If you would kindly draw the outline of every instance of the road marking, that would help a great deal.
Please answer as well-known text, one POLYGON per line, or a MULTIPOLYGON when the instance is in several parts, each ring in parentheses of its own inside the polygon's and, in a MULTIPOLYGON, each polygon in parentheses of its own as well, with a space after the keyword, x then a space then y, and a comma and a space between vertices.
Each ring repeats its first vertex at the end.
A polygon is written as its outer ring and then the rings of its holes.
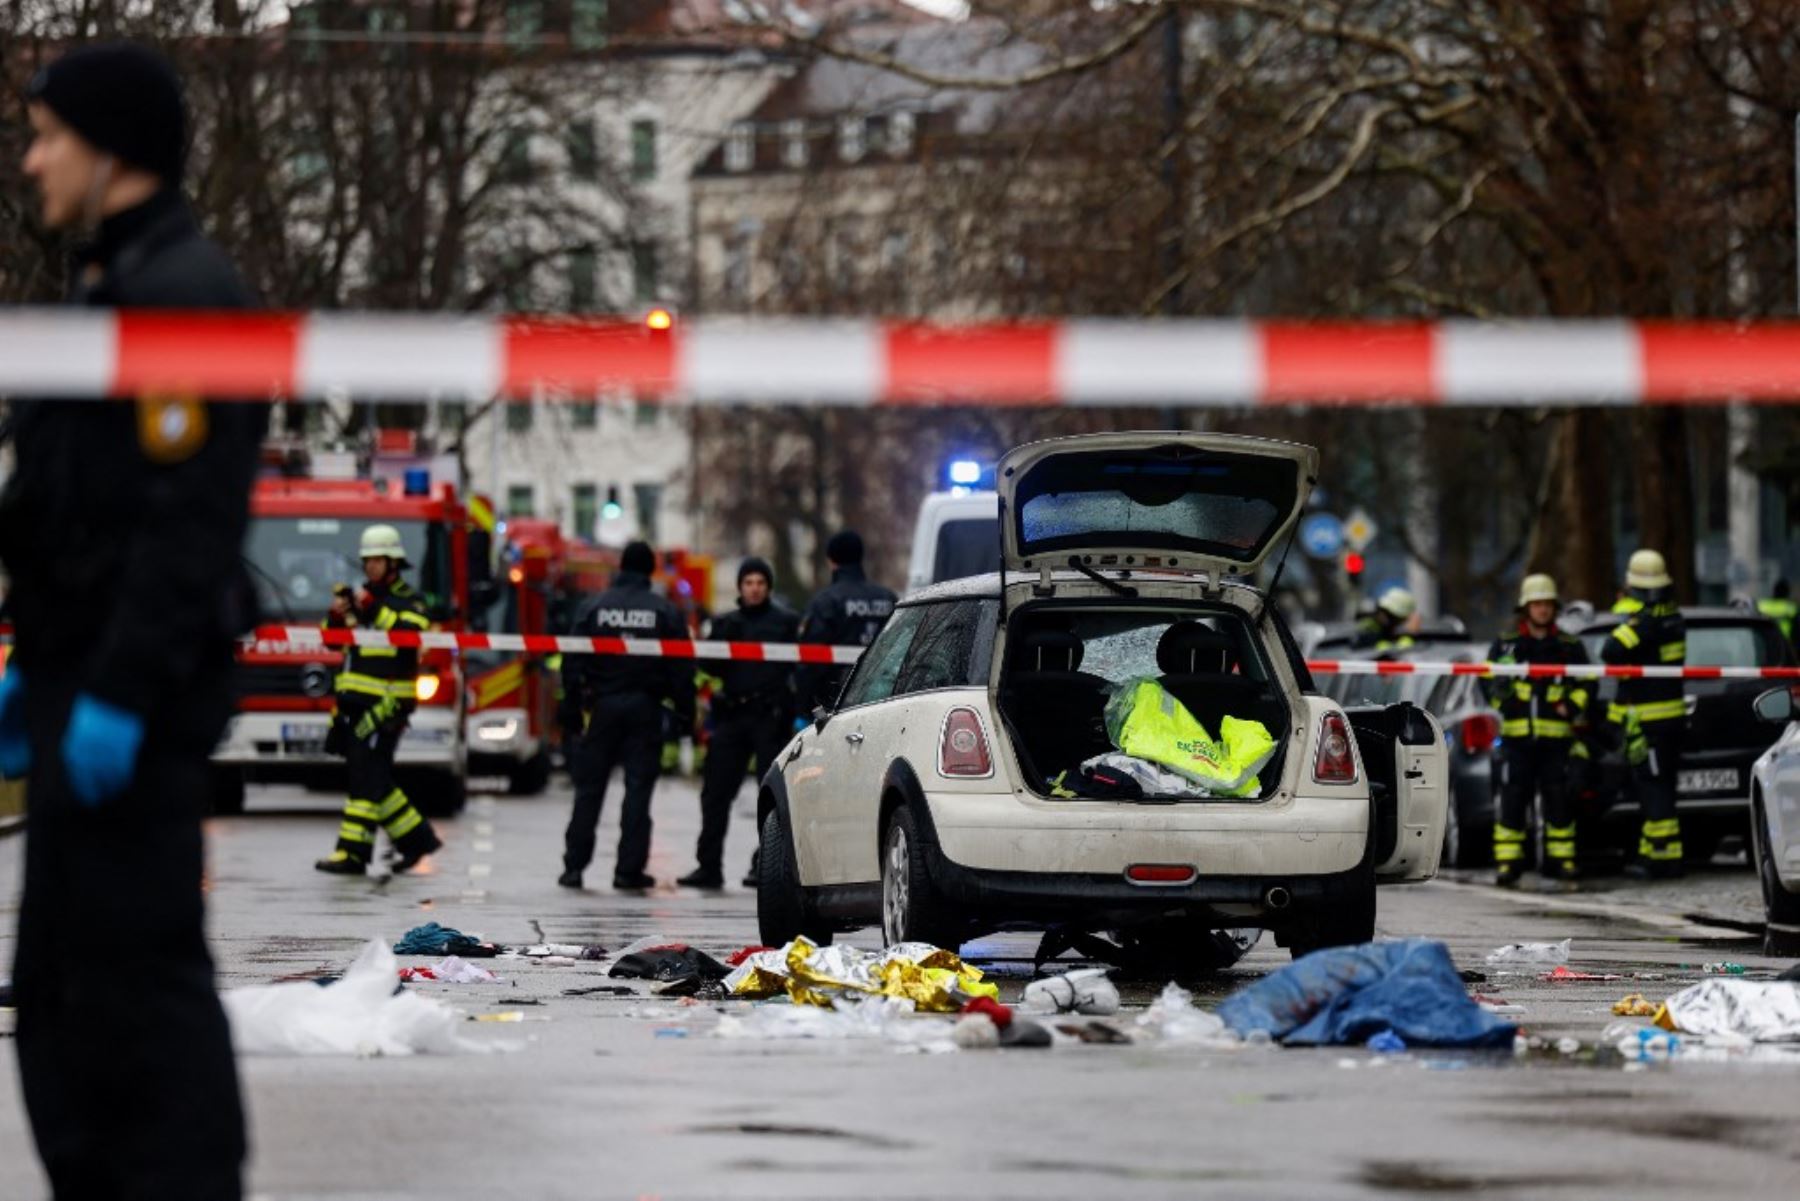
POLYGON ((467 870, 468 874, 471 878, 484 878, 492 875, 492 865, 485 863, 476 863, 469 865, 467 870))
POLYGON ((461 899, 466 902, 479 903, 486 901, 489 894, 484 890, 464 890, 461 895, 461 899))
POLYGON ((490 837, 494 834, 494 823, 491 821, 478 821, 474 823, 473 830, 475 836, 479 838, 490 837))
POLYGON ((478 839, 472 842, 472 850, 476 853, 480 854, 485 853, 491 854, 494 849, 494 845, 491 839, 478 839))

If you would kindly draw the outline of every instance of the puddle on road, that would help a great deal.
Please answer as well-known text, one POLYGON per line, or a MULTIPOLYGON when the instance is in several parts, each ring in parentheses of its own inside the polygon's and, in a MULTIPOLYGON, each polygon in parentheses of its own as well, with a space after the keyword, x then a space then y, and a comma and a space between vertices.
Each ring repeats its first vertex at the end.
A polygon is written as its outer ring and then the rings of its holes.
MULTIPOLYGON (((1374 1160, 1365 1162, 1355 1179, 1364 1186, 1385 1193, 1447 1194, 1488 1192, 1530 1188, 1543 1189, 1567 1189, 1594 1186, 1603 1182, 1598 1178, 1574 1176, 1564 1173, 1552 1175, 1504 1174, 1475 1176, 1459 1173, 1444 1167, 1409 1161, 1374 1160)), ((1604 1180, 1609 1189, 1617 1188, 1620 1183, 1616 1176, 1604 1180)))

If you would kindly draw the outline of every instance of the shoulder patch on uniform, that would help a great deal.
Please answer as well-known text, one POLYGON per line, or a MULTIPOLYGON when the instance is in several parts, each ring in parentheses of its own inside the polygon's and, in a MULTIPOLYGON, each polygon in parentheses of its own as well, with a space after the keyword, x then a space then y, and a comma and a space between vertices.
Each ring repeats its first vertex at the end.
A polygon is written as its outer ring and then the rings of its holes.
POLYGON ((208 420, 206 406, 198 398, 143 396, 136 401, 139 444, 145 455, 155 463, 171 464, 187 460, 204 445, 208 434, 208 420))

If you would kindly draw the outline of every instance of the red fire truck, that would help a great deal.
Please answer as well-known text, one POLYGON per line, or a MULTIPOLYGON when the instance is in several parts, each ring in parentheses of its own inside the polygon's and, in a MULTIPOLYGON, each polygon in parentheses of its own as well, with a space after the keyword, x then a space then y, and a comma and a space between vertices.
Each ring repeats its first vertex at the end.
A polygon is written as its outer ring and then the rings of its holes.
MULTIPOLYGON (((489 609, 497 592, 488 567, 488 534, 475 528, 453 485, 433 481, 430 467, 412 466, 390 478, 263 478, 256 483, 245 555, 266 621, 313 627, 323 621, 336 586, 360 584, 359 539, 364 526, 380 522, 397 527, 408 552, 410 580, 427 601, 437 629, 468 629, 468 614, 489 609)), ((214 754, 214 811, 241 811, 246 781, 292 782, 325 789, 342 788, 343 762, 323 752, 341 653, 285 643, 258 642, 238 652, 238 708, 214 754)), ((416 688, 418 706, 397 750, 396 765, 400 786, 427 813, 446 814, 460 810, 466 798, 468 748, 465 725, 465 665, 455 651, 423 651, 416 688)))

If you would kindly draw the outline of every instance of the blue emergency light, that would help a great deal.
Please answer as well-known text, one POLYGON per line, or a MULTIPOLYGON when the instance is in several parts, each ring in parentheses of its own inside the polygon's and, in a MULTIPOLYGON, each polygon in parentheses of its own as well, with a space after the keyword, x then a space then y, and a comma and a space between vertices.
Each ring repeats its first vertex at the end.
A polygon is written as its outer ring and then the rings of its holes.
POLYGON ((948 476, 951 484, 963 487, 972 487, 979 483, 983 474, 981 464, 974 460, 961 459, 950 462, 948 476))
POLYGON ((430 492, 431 473, 428 468, 409 468, 404 473, 404 495, 409 496, 428 496, 430 492))

